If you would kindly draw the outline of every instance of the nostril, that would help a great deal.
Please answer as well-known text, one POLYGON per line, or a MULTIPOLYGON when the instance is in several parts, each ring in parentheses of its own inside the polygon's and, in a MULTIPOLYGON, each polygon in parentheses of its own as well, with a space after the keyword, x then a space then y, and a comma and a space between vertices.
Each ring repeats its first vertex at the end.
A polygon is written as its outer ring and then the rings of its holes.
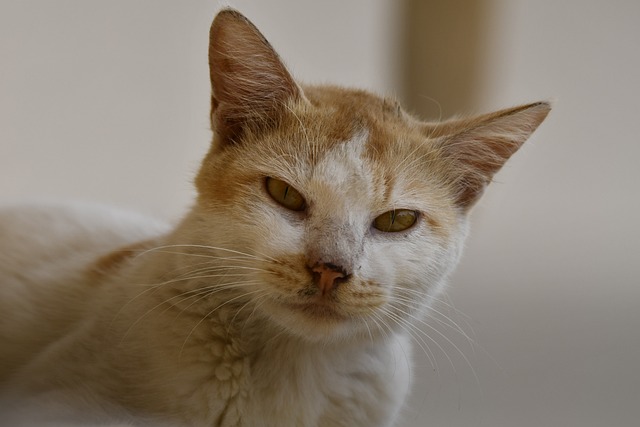
POLYGON ((343 268, 331 263, 319 263, 310 268, 313 274, 315 284, 317 285, 323 295, 328 293, 339 284, 347 280, 349 276, 343 268))
POLYGON ((341 275, 342 277, 346 277, 347 275, 344 268, 341 267, 332 263, 320 263, 315 265, 312 269, 313 271, 317 271, 319 272, 324 271, 328 271, 341 275))

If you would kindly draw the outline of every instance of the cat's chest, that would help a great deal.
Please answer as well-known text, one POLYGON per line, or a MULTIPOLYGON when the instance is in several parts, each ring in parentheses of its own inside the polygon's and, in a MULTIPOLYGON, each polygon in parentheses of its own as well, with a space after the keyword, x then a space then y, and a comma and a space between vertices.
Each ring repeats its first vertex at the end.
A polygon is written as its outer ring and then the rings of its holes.
POLYGON ((191 386, 184 389, 182 399, 188 396, 189 408, 182 408, 193 425, 238 426, 342 426, 339 420, 352 419, 352 425, 383 425, 373 421, 386 418, 382 411, 392 413, 396 410, 380 402, 390 402, 389 395, 402 395, 408 381, 404 368, 408 360, 395 358, 396 351, 388 345, 367 346, 363 347, 315 345, 294 340, 280 339, 258 344, 229 334, 227 330, 219 330, 206 341, 199 344, 200 353, 199 362, 192 364, 191 386), (359 418, 361 423, 353 423, 355 418, 359 418))
POLYGON ((190 402, 199 409, 195 411, 186 410, 192 414, 199 414, 197 418, 204 425, 213 425, 222 427, 279 426, 309 426, 316 425, 326 407, 330 396, 334 394, 332 385, 336 373, 335 369, 327 369, 324 363, 317 364, 310 355, 289 351, 283 348, 260 348, 247 352, 245 343, 227 337, 212 340, 208 345, 209 367, 204 371, 194 392, 190 393, 190 402))
MULTIPOLYGON (((170 369, 173 373, 172 387, 169 391, 169 408, 159 408, 160 410, 181 413, 186 425, 201 426, 245 426, 240 418, 241 410, 250 401, 249 396, 252 379, 251 357, 253 352, 246 339, 230 332, 224 325, 224 319, 220 319, 214 314, 210 320, 201 323, 200 328, 192 328, 192 333, 179 348, 172 346, 168 359, 180 362, 173 363, 170 369), (206 334, 198 333, 197 329, 207 329, 206 334)), ((161 364, 167 359, 163 357, 156 360, 161 364)), ((185 327, 178 327, 182 331, 189 329, 185 327)))

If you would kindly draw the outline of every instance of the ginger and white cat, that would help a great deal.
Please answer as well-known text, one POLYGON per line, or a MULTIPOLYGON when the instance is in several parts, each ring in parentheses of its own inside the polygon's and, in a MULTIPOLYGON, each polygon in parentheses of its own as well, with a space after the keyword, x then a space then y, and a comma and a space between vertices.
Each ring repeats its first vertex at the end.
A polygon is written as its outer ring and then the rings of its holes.
POLYGON ((358 90, 327 86, 301 86, 293 79, 269 44, 251 23, 235 10, 222 10, 211 26, 209 56, 211 74, 213 143, 196 179, 198 201, 174 229, 137 216, 78 206, 35 206, 6 209, 0 213, 0 426, 48 425, 292 426, 392 426, 410 388, 411 334, 457 263, 467 231, 467 214, 495 173, 545 118, 551 106, 540 102, 473 118, 434 123, 422 122, 404 112, 395 101, 358 90))

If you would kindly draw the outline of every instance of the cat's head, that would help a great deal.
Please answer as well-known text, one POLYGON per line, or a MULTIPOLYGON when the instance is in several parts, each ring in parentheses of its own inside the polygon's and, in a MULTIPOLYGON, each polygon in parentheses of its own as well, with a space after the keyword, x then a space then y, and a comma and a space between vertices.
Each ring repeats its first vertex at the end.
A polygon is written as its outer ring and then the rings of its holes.
POLYGON ((198 201, 191 226, 194 242, 219 248, 216 253, 229 265, 220 286, 238 287, 240 300, 247 300, 246 309, 294 334, 311 339, 383 335, 414 322, 440 289, 459 258, 466 231, 468 213, 494 175, 546 117, 550 104, 541 102, 468 119, 434 123, 421 122, 404 112, 397 102, 362 91, 328 86, 304 87, 296 83, 268 42, 247 19, 233 10, 223 10, 211 26, 209 56, 211 74, 213 143, 197 177, 198 201))

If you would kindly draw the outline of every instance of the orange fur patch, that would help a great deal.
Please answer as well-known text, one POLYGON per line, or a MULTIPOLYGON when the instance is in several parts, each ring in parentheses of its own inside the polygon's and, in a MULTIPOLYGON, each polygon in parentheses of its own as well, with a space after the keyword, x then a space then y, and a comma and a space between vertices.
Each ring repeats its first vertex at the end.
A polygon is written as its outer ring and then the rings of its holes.
POLYGON ((152 246, 150 239, 145 241, 139 242, 132 244, 111 252, 98 258, 90 267, 90 273, 93 275, 104 276, 102 275, 112 274, 125 263, 129 259, 152 246))

